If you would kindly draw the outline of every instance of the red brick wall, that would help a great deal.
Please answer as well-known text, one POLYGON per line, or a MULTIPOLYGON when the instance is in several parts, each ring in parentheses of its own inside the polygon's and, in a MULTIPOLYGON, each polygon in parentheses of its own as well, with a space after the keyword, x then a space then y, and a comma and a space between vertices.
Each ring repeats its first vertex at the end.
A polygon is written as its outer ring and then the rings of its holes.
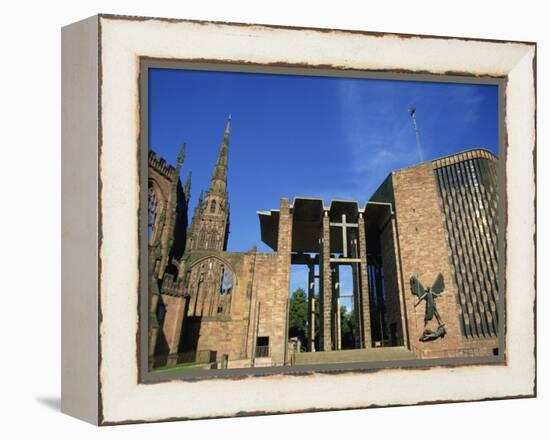
MULTIPOLYGON (((396 221, 401 259, 401 268, 404 282, 403 293, 406 311, 406 322, 410 337, 411 347, 419 356, 432 358, 493 355, 498 343, 497 338, 477 339, 462 337, 459 321, 459 306, 457 302, 457 289, 453 279, 454 271, 451 261, 451 252, 448 243, 440 197, 438 193, 432 163, 427 163, 394 172, 392 176, 394 196, 396 221), (442 296, 435 301, 440 315, 446 326, 447 334, 444 338, 427 342, 418 341, 424 329, 425 302, 414 308, 417 299, 411 292, 409 282, 410 277, 415 274, 425 286, 431 286, 439 273, 443 273, 445 283, 445 289, 442 296)), ((435 317, 429 324, 434 331, 437 327, 435 317)))
MULTIPOLYGON (((431 162, 423 164, 394 172, 392 180, 394 189, 396 224, 398 229, 402 268, 404 283, 403 287, 408 320, 407 324, 411 340, 412 349, 420 355, 429 357, 431 352, 437 352, 461 349, 463 342, 458 320, 458 307, 456 301, 456 289, 452 281, 453 271, 449 261, 450 251, 448 247, 441 209, 431 162), (444 274, 445 288, 443 295, 437 299, 436 305, 442 320, 446 323, 447 334, 444 338, 428 342, 420 342, 424 327, 425 301, 414 308, 417 299, 410 290, 409 279, 414 273, 426 287, 432 285, 439 273, 444 274)), ((437 329, 437 322, 434 317, 430 324, 432 329, 437 329)))

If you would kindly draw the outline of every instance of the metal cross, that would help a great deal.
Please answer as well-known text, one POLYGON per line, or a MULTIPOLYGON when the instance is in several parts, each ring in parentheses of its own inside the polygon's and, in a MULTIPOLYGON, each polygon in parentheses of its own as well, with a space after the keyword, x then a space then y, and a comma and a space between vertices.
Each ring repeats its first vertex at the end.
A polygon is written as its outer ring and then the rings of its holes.
POLYGON ((346 218, 346 214, 342 214, 342 219, 341 223, 330 223, 330 226, 333 226, 342 227, 343 252, 343 256, 345 259, 348 255, 347 244, 347 228, 358 228, 358 224, 356 223, 347 223, 346 218))

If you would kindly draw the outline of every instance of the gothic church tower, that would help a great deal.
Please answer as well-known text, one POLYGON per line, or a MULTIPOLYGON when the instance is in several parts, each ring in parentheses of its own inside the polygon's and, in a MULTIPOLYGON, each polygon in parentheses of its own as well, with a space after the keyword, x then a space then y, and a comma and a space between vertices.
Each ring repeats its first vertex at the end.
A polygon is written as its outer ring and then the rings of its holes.
POLYGON ((229 229, 229 211, 227 187, 227 172, 229 139, 230 133, 231 117, 229 116, 218 156, 211 179, 209 188, 203 198, 202 192, 194 212, 189 239, 186 249, 187 251, 198 250, 226 251, 227 241, 229 229))

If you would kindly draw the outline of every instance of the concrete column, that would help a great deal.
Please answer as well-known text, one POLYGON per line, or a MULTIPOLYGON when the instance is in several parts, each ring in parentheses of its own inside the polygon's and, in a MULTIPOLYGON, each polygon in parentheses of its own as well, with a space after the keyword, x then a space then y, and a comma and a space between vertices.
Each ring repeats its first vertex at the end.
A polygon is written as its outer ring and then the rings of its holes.
POLYGON ((314 277, 315 265, 312 263, 308 265, 309 270, 308 275, 308 343, 307 350, 311 352, 315 351, 315 346, 314 342, 315 334, 315 308, 314 285, 315 287, 314 277))
POLYGON ((322 274, 323 286, 321 294, 322 298, 322 309, 320 312, 322 315, 322 333, 323 337, 322 348, 325 351, 332 351, 332 335, 331 331, 332 311, 332 275, 330 259, 330 221, 327 210, 324 213, 322 225, 322 274))
MULTIPOLYGON (((363 340, 364 335, 363 330, 363 321, 361 312, 362 308, 362 302, 360 292, 359 265, 358 263, 352 263, 353 294, 354 307, 355 313, 355 336, 354 347, 357 349, 364 347, 363 340)), ((355 252, 355 257, 358 257, 358 252, 355 252)), ((357 246, 358 239, 354 241, 356 241, 355 245, 357 246)))
POLYGON ((311 353, 316 351, 315 342, 315 330, 317 323, 315 314, 316 300, 314 296, 311 301, 311 308, 312 310, 310 316, 312 333, 310 341, 311 341, 311 345, 310 349, 311 353))
POLYGON ((247 324, 246 331, 241 350, 241 358, 245 359, 249 358, 249 344, 252 337, 251 333, 253 326, 253 307, 255 304, 256 298, 254 294, 254 276, 256 272, 256 246, 249 252, 249 263, 248 279, 246 291, 246 295, 248 303, 248 307, 245 308, 245 314, 243 318, 247 324))
POLYGON ((292 215, 290 211, 290 204, 289 199, 283 197, 280 201, 280 210, 278 232, 278 244, 277 251, 279 255, 288 259, 290 264, 291 243, 292 231, 292 215))
POLYGON ((362 324, 363 322, 362 333, 363 347, 368 349, 372 347, 370 311, 369 289, 368 282, 366 233, 363 213, 360 213, 358 221, 359 237, 359 247, 360 263, 359 272, 360 286, 361 308, 362 324))
POLYGON ((273 329, 274 333, 270 338, 270 344, 272 348, 272 361, 278 365, 287 363, 287 348, 288 340, 287 336, 288 328, 288 303, 290 284, 291 253, 292 247, 292 225, 293 219, 289 199, 283 197, 280 201, 280 208, 278 232, 278 243, 277 247, 278 261, 278 274, 276 278, 277 288, 278 292, 277 297, 273 304, 272 314, 280 313, 286 317, 275 324, 273 329), (281 335, 279 338, 274 334, 281 335))
POLYGON ((391 219, 392 237, 392 242, 395 265, 395 277, 397 282, 401 317, 401 323, 402 327, 400 332, 397 333, 402 335, 404 346, 410 350, 411 346, 406 305, 404 297, 405 293, 405 286, 401 284, 402 278, 398 275, 402 273, 400 253, 397 246, 398 242, 396 221, 393 215, 391 219))
POLYGON ((333 269, 332 278, 333 276, 333 330, 334 350, 341 350, 341 326, 340 305, 340 301, 339 266, 335 265, 333 269))
POLYGON ((335 322, 336 320, 335 326, 336 324, 336 334, 335 349, 337 350, 341 350, 342 348, 342 341, 341 324, 340 303, 340 299, 341 298, 337 297, 335 303, 336 307, 335 322))

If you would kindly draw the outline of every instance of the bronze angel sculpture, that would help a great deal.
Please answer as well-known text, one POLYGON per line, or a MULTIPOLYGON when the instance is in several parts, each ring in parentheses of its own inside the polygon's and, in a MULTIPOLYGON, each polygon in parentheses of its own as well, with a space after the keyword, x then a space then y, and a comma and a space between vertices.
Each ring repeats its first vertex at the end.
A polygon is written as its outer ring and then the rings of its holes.
POLYGON ((440 273, 431 287, 425 288, 415 275, 411 276, 410 281, 412 293, 417 296, 418 300, 414 307, 419 305, 422 301, 426 301, 426 306, 424 320, 424 331, 419 341, 425 342, 445 337, 446 332, 445 325, 438 312, 436 306, 436 298, 440 297, 445 287, 443 275, 440 273), (428 323, 435 317, 438 323, 438 328, 434 331, 427 328, 428 323))

